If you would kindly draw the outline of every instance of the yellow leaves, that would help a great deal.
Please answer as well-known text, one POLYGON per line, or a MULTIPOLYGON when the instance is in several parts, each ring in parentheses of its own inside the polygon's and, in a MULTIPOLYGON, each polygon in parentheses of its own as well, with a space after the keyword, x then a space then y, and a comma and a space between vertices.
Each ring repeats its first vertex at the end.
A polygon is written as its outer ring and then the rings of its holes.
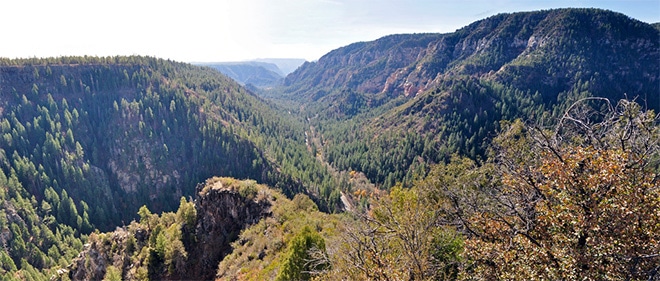
POLYGON ((620 115, 627 105, 624 101, 600 123, 592 125, 592 119, 582 122, 574 118, 564 120, 554 132, 528 130, 519 122, 504 127, 503 132, 494 140, 496 172, 501 178, 486 195, 488 202, 480 205, 464 224, 469 227, 472 235, 466 242, 466 256, 475 263, 474 277, 486 279, 523 280, 543 279, 548 280, 595 280, 648 279, 647 273, 656 268, 660 261, 660 257, 642 260, 636 257, 651 256, 660 251, 660 185, 656 176, 660 137, 657 120, 643 115, 624 121, 620 115), (584 127, 574 127, 575 122, 584 127))
POLYGON ((559 151, 561 158, 545 153, 536 166, 524 166, 503 175, 498 201, 509 204, 507 208, 487 210, 470 218, 470 225, 474 227, 480 236, 465 241, 466 253, 469 257, 487 260, 495 264, 496 271, 489 271, 487 266, 480 269, 484 275, 488 272, 502 279, 528 279, 539 278, 555 279, 598 278, 619 279, 627 275, 630 265, 615 257, 632 257, 660 251, 660 246, 650 241, 660 241, 660 194, 654 174, 629 164, 638 161, 639 157, 619 149, 597 149, 593 147, 564 147, 559 151), (537 201, 530 200, 526 196, 539 192, 537 201), (527 218, 525 211, 530 209, 533 216, 527 218))
POLYGON ((366 198, 367 196, 367 191, 363 189, 357 189, 359 190, 354 191, 353 195, 356 197, 358 197, 360 199, 362 198, 366 198))

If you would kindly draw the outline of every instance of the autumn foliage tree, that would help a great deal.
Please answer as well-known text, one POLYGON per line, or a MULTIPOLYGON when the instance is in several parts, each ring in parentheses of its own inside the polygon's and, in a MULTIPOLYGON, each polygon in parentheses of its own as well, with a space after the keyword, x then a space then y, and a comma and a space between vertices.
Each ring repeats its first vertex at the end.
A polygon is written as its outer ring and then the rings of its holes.
POLYGON ((525 280, 652 280, 660 268, 660 203, 659 150, 660 131, 657 118, 652 111, 643 111, 638 104, 624 100, 613 106, 606 99, 589 98, 574 104, 552 130, 516 122, 509 124, 495 141, 492 157, 497 178, 486 191, 480 210, 471 214, 463 223, 469 237, 465 243, 465 255, 471 262, 465 266, 465 276, 492 279, 525 280))
POLYGON ((463 240, 461 236, 450 227, 442 223, 445 214, 437 206, 444 203, 445 198, 432 195, 427 189, 417 188, 406 189, 399 185, 393 188, 390 193, 379 198, 372 198, 372 207, 367 213, 359 214, 355 221, 347 222, 343 230, 341 247, 329 251, 335 254, 331 256, 332 268, 318 280, 452 280, 457 277, 463 240))
POLYGON ((645 111, 636 103, 624 100, 613 106, 607 99, 588 98, 573 105, 550 129, 517 121, 503 124, 502 132, 495 138, 487 161, 477 161, 455 155, 449 163, 434 166, 427 177, 409 189, 396 186, 387 195, 371 198, 368 211, 345 225, 340 247, 330 245, 327 256, 333 266, 318 280, 645 280, 657 277, 660 263, 660 129, 656 115, 651 111, 645 111))

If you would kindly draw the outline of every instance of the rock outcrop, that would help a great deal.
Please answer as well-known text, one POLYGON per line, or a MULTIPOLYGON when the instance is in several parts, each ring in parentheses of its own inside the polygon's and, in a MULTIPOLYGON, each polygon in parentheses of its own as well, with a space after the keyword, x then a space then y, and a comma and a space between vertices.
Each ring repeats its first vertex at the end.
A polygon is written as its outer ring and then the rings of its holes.
POLYGON ((237 239, 242 229, 257 222, 263 218, 270 215, 270 209, 271 203, 264 190, 258 191, 255 181, 243 181, 244 187, 238 187, 233 183, 217 178, 207 180, 206 185, 198 185, 197 192, 198 196, 195 202, 195 207, 197 212, 196 237, 197 243, 190 250, 189 261, 193 262, 188 268, 195 274, 195 279, 202 280, 212 280, 217 270, 218 265, 222 258, 231 252, 230 243, 237 239))
POLYGON ((131 223, 128 227, 117 228, 114 232, 108 233, 92 234, 84 249, 69 267, 69 277, 73 280, 102 280, 110 266, 121 271, 123 279, 139 279, 143 277, 161 280, 214 280, 219 262, 232 251, 230 243, 236 240, 242 230, 266 217, 271 215, 272 198, 269 189, 250 180, 242 181, 229 178, 212 178, 197 186, 197 196, 194 202, 195 216, 195 227, 188 227, 183 223, 171 223, 163 222, 180 215, 181 211, 177 214, 149 215, 154 217, 131 223), (159 255, 163 250, 159 249, 158 234, 167 232, 172 227, 180 229, 179 241, 185 246, 185 253, 180 252, 178 261, 182 263, 168 266, 167 258, 176 259, 167 254, 159 255))
POLYGON ((69 276, 71 280, 103 280, 108 267, 112 266, 119 268, 130 267, 130 256, 127 255, 126 246, 128 245, 127 241, 130 235, 126 228, 118 228, 113 232, 99 235, 96 239, 91 239, 91 243, 85 244, 84 249, 74 261, 70 267, 69 276))

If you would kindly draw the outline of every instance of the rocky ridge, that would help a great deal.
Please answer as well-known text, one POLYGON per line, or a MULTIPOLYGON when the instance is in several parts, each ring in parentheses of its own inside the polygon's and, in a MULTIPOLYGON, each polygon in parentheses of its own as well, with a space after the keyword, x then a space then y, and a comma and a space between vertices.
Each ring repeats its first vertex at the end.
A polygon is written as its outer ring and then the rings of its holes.
POLYGON ((344 102, 345 91, 359 94, 376 106, 400 96, 412 97, 433 89, 445 81, 459 77, 467 76, 512 86, 523 91, 540 92, 547 101, 555 100, 558 93, 574 90, 589 81, 588 90, 607 96, 625 92, 629 95, 640 95, 655 107, 660 106, 660 100, 644 93, 658 92, 657 83, 652 82, 657 78, 660 34, 653 26, 614 12, 596 9, 557 9, 551 10, 496 15, 473 23, 452 33, 442 34, 403 34, 387 36, 374 41, 355 43, 330 52, 316 62, 306 63, 286 78, 284 84, 294 100, 332 103, 339 98, 339 104, 344 102))

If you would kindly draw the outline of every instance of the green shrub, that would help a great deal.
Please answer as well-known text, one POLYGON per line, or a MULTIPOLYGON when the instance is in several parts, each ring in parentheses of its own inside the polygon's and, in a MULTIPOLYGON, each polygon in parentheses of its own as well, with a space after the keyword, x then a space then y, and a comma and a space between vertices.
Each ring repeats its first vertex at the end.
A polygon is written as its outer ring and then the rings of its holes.
POLYGON ((326 251, 324 238, 320 236, 317 232, 313 231, 307 226, 305 226, 300 233, 295 236, 291 241, 287 255, 278 275, 276 280, 280 281, 289 280, 310 280, 313 272, 320 272, 327 268, 329 264, 322 262, 318 262, 314 261, 315 255, 311 252, 316 251, 325 254, 326 251))

